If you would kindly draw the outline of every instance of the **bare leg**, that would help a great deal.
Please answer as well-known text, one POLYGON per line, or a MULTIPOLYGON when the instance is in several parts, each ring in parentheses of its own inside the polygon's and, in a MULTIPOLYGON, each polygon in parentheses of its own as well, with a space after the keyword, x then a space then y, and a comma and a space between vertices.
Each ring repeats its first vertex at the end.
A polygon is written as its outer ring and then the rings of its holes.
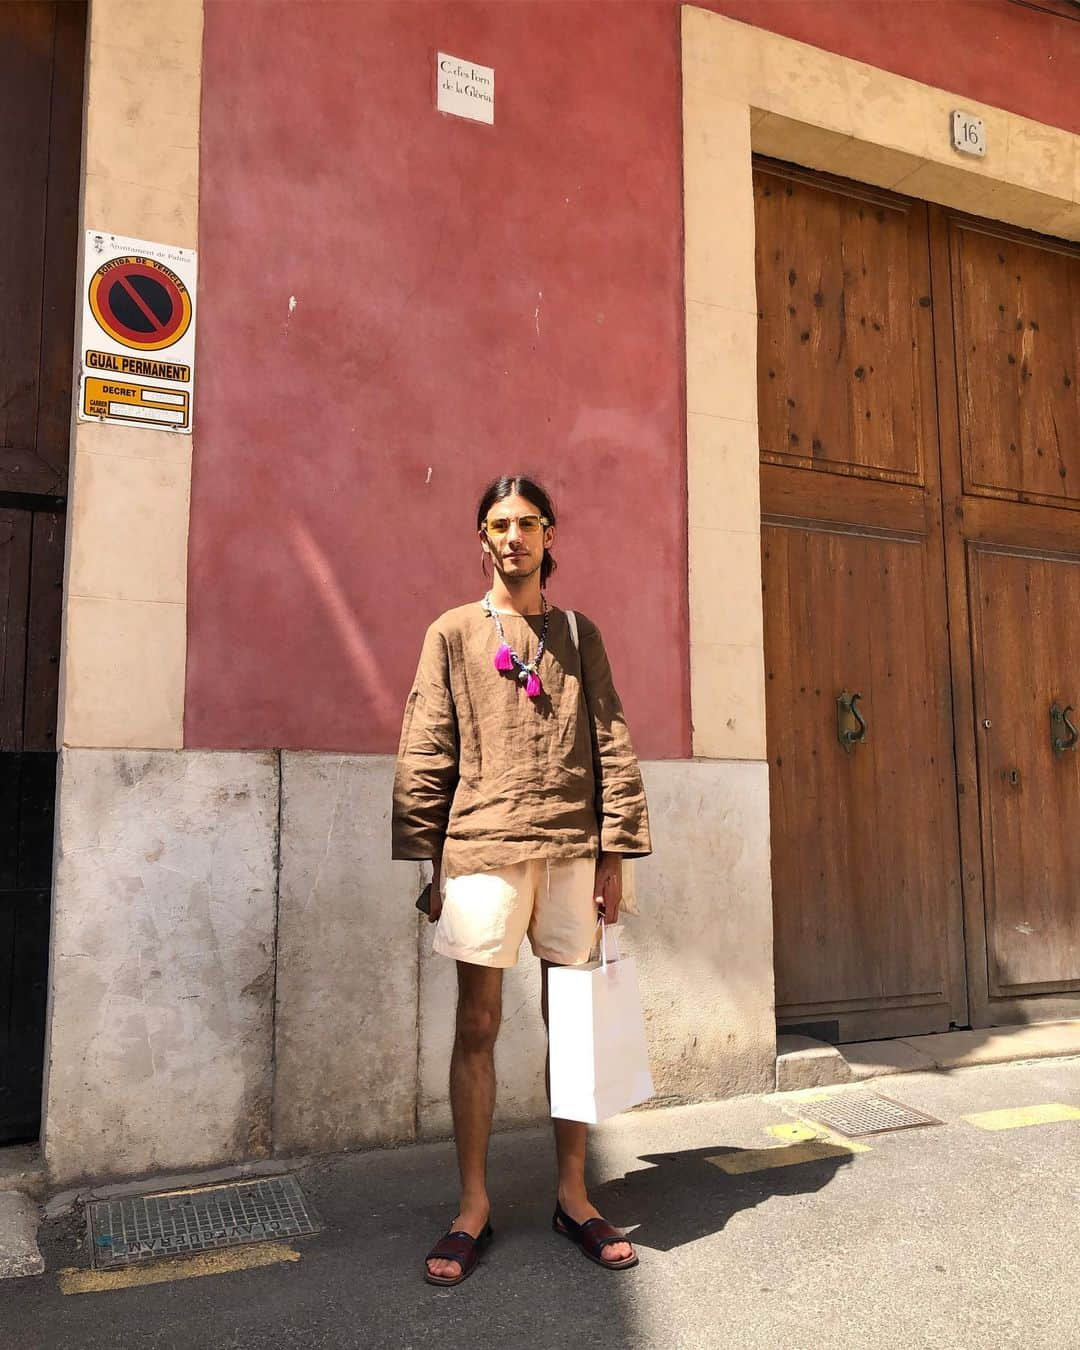
MULTIPOLYGON (((585 1170, 588 1126, 582 1122, 552 1118, 558 1170, 558 1200, 565 1212, 578 1223, 599 1215, 599 1211, 589 1201, 585 1179, 585 1170)), ((629 1242, 607 1244, 604 1250, 604 1259, 619 1260, 633 1255, 633 1248, 629 1242)), ((542 961, 542 996, 541 1005, 545 1026, 548 1026, 547 977, 552 962, 542 961)), ((545 1080, 550 1102, 550 1054, 545 1069, 545 1080)))
MULTIPOLYGON (((461 1202, 453 1227, 478 1236, 489 1218, 489 1203, 486 1184, 487 1152, 495 1100, 494 1048, 501 1020, 502 970, 459 961, 456 1030, 450 1069, 450 1095, 461 1184, 461 1202)), ((457 1261, 431 1260, 427 1263, 432 1274, 453 1277, 461 1272, 457 1261)))

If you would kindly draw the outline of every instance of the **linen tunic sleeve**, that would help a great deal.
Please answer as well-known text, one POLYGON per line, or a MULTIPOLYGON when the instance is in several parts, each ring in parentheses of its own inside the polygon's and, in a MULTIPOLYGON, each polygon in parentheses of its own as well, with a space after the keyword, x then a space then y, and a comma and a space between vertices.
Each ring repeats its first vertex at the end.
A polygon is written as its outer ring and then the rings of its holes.
POLYGON ((646 799, 638 761, 635 754, 600 632, 592 623, 579 615, 583 689, 592 728, 594 767, 596 782, 596 812, 599 825, 601 851, 621 854, 628 857, 646 856, 652 851, 646 799))
POLYGON ((445 638, 435 625, 426 634, 414 682, 406 704, 396 766, 393 793, 392 830, 392 859, 426 860, 437 858, 442 852, 452 802, 459 775, 459 742, 457 720, 450 684, 449 659, 445 638))

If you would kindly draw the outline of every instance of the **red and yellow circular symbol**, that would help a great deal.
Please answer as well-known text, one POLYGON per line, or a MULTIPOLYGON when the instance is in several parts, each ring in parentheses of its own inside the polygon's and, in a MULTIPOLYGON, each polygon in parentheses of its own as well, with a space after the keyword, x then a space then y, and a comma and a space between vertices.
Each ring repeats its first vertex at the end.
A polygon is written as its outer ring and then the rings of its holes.
POLYGON ((140 256, 128 256, 107 261, 94 273, 89 285, 89 302, 96 320, 105 333, 124 346, 145 351, 162 349, 175 343, 184 335, 191 321, 192 308, 190 294, 178 276, 158 261, 140 256))

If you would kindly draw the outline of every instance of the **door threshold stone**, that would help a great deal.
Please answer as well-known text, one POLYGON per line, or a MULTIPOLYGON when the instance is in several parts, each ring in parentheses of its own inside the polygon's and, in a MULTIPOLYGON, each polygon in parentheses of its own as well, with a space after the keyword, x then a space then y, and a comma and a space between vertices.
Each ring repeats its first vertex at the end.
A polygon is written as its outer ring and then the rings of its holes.
POLYGON ((1066 1057, 1080 1057, 1080 1018, 873 1041, 846 1043, 835 1046, 808 1037, 779 1035, 777 1040, 776 1091, 786 1092, 857 1082, 897 1074, 1066 1057))
POLYGON ((776 1078, 776 1092, 796 1091, 850 1082, 853 1076, 843 1056, 836 1046, 805 1036, 780 1034, 777 1039, 776 1078))
POLYGON ((1017 1064, 1029 1060, 1080 1057, 1080 1018, 1057 1022, 1030 1022, 1023 1026, 995 1026, 973 1031, 944 1031, 931 1035, 911 1035, 884 1041, 853 1041, 843 1045, 828 1045, 805 1035, 780 1035, 776 1040, 776 1091, 785 1093, 881 1078, 897 1073, 923 1073, 937 1069, 963 1069, 982 1064, 1017 1064))
POLYGON ((948 1069, 1061 1057, 1080 1056, 1080 1018, 949 1032, 890 1040, 847 1044, 837 1047, 857 1078, 924 1069, 948 1069))

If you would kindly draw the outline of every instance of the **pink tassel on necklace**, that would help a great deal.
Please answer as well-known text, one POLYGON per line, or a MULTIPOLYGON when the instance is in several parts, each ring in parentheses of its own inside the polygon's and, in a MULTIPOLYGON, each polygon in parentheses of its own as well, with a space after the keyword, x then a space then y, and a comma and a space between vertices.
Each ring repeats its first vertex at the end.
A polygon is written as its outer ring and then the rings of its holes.
POLYGON ((534 673, 530 673, 525 686, 525 691, 528 697, 535 698, 541 694, 542 690, 542 686, 539 677, 534 673))
POLYGON ((506 672, 512 670, 513 666, 513 662, 510 648, 506 643, 502 643, 499 647, 494 658, 494 665, 496 669, 502 672, 506 672))

